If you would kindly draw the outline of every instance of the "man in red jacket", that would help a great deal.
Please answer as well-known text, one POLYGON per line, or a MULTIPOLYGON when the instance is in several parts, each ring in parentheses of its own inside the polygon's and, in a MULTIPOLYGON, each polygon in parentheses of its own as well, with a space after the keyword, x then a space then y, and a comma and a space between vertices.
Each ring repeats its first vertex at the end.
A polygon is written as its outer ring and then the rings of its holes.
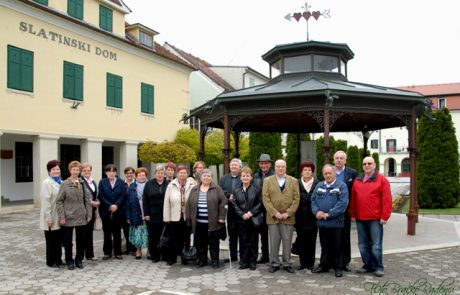
POLYGON ((392 199, 390 185, 387 179, 381 174, 376 171, 376 165, 373 157, 366 157, 363 161, 363 169, 364 173, 360 174, 354 181, 352 189, 352 196, 349 209, 351 219, 357 223, 358 239, 358 244, 361 256, 364 264, 362 268, 358 269, 356 273, 374 272, 374 276, 381 277, 385 274, 382 258, 383 225, 387 223, 392 211, 392 199))

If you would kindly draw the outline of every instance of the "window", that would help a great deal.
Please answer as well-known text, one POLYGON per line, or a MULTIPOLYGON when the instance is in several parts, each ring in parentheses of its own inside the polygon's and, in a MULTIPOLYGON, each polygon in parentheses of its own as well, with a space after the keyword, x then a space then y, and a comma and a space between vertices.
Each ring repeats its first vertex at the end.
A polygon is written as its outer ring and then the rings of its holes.
POLYGON ((40 4, 48 6, 48 0, 34 0, 34 2, 40 3, 40 4))
POLYGON ((113 164, 114 162, 114 147, 110 146, 102 146, 102 175, 101 173, 102 178, 106 178, 107 177, 105 171, 105 166, 109 164, 113 164))
POLYGON ((410 171, 410 159, 406 158, 402 160, 401 165, 401 173, 409 173, 410 171))
POLYGON ((438 109, 446 108, 446 98, 438 98, 438 109))
POLYGON ((144 45, 150 48, 153 48, 153 36, 149 34, 145 33, 141 31, 139 33, 139 42, 144 45))
POLYGON ((8 83, 7 81, 8 88, 21 90, 31 92, 33 92, 33 70, 34 59, 33 52, 22 49, 12 46, 8 45, 8 55, 7 76, 8 83))
POLYGON ((311 55, 304 55, 300 56, 288 57, 284 58, 284 72, 285 74, 290 73, 294 73, 311 71, 311 55))
POLYGON ((112 107, 118 108, 122 108, 123 104, 122 103, 122 77, 113 74, 107 73, 107 106, 112 107))
POLYGON ((145 83, 141 83, 141 112, 144 113, 153 114, 154 112, 154 86, 145 83))
POLYGON ((314 55, 314 66, 313 70, 315 71, 328 72, 338 72, 339 68, 339 62, 338 57, 334 56, 316 55, 314 55))
POLYGON ((375 140, 371 140, 371 149, 378 149, 378 141, 376 138, 375 140))
POLYGON ((271 63, 270 70, 270 74, 271 78, 274 78, 280 75, 281 71, 281 60, 279 60, 272 64, 271 63))
POLYGON ((15 160, 15 164, 16 182, 33 182, 33 143, 29 142, 15 142, 15 154, 16 152, 15 160))
POLYGON ((64 61, 64 79, 63 96, 66 98, 82 101, 83 99, 83 65, 74 64, 66 61, 64 61))
POLYGON ((112 10, 102 5, 100 5, 99 16, 99 27, 104 30, 111 32, 112 32, 112 26, 113 14, 112 10))
POLYGON ((255 78, 251 77, 249 77, 249 87, 251 87, 255 86, 256 83, 255 78))
POLYGON ((70 176, 70 172, 68 169, 68 164, 72 161, 80 161, 81 159, 81 154, 80 145, 61 144, 60 147, 61 176, 64 180, 65 179, 70 176))
POLYGON ((396 152, 396 139, 388 139, 386 142, 387 152, 396 152))
POLYGON ((67 13, 71 16, 78 19, 83 20, 83 0, 68 0, 67 3, 67 13))

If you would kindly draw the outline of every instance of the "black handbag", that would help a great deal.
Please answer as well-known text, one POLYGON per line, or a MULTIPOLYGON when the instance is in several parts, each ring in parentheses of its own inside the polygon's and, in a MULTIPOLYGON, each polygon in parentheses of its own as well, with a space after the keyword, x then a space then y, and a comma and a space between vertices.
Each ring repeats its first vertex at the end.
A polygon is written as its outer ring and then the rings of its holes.
POLYGON ((292 243, 291 249, 291 253, 297 255, 299 255, 299 251, 297 243, 297 237, 295 241, 295 242, 292 243))
POLYGON ((184 247, 182 251, 182 258, 186 261, 196 261, 198 258, 198 254, 197 250, 195 246, 193 246, 188 248, 186 247, 184 247))
POLYGON ((157 249, 161 250, 165 251, 164 250, 168 249, 168 248, 170 244, 170 236, 168 232, 167 230, 166 232, 166 225, 163 229, 160 239, 157 246, 157 249))
POLYGON ((265 214, 261 213, 256 216, 251 217, 252 223, 253 223, 255 227, 259 227, 263 225, 265 220, 264 219, 264 215, 265 214))

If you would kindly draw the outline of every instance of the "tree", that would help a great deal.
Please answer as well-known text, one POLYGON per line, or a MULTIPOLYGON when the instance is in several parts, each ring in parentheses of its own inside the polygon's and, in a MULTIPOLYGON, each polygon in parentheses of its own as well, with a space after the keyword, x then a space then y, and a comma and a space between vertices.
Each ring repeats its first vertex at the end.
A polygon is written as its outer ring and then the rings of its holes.
POLYGON ((177 131, 175 139, 175 143, 182 144, 191 148, 196 154, 198 157, 200 146, 199 131, 195 129, 187 128, 182 128, 177 131))
POLYGON ((222 129, 213 129, 205 138, 205 157, 204 161, 207 166, 223 164, 223 157, 224 137, 224 133, 222 129))
MULTIPOLYGON (((322 136, 316 140, 316 165, 317 163, 316 174, 318 179, 321 180, 323 179, 322 172, 322 168, 325 163, 324 160, 323 150, 324 142, 324 137, 322 136)), ((333 136, 329 136, 329 146, 330 146, 328 163, 333 164, 334 160, 334 156, 335 152, 341 150, 345 152, 347 151, 347 141, 345 140, 336 140, 333 136)))
POLYGON ((374 159, 376 166, 376 170, 380 170, 379 154, 377 152, 373 152, 375 153, 372 153, 372 158, 374 159))
MULTIPOLYGON (((287 136, 286 151, 287 174, 292 176, 298 178, 300 174, 299 171, 300 164, 298 160, 298 151, 300 151, 298 148, 298 133, 290 133, 287 136)), ((301 141, 306 141, 310 140, 310 135, 304 133, 299 135, 301 141)), ((300 160, 300 154, 299 157, 300 160)))
POLYGON ((255 172, 259 169, 257 161, 261 154, 269 154, 272 160, 281 159, 282 157, 281 134, 279 133, 252 132, 251 132, 249 136, 249 155, 248 164, 251 169, 255 172))
POLYGON ((420 118, 418 129, 418 142, 419 154, 417 176, 417 187, 419 203, 422 208, 448 208, 455 207, 459 201, 460 192, 459 177, 459 163, 458 144, 450 113, 448 109, 444 108, 433 113, 434 121, 430 122, 424 117, 420 118))
POLYGON ((361 171, 362 171, 362 167, 360 167, 362 163, 362 155, 359 154, 359 150, 357 146, 349 146, 346 153, 347 153, 347 165, 348 167, 356 169, 358 172, 361 171))
POLYGON ((165 163, 169 161, 176 162, 192 162, 196 161, 196 155, 194 151, 189 147, 181 144, 169 142, 166 141, 162 143, 158 144, 148 141, 139 147, 139 159, 143 162, 161 163, 165 163))
POLYGON ((239 143, 239 152, 241 161, 245 162, 246 164, 249 160, 249 137, 250 136, 241 134, 240 136, 239 143))

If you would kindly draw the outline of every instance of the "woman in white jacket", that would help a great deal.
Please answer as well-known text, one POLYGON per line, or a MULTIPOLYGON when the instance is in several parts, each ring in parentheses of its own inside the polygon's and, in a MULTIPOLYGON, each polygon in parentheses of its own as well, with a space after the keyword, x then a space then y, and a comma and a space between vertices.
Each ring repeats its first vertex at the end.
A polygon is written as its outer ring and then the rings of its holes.
POLYGON ((44 180, 42 186, 40 195, 41 201, 40 220, 39 225, 40 229, 44 231, 46 243, 46 265, 52 268, 58 268, 62 264, 62 251, 61 247, 62 243, 62 236, 56 203, 60 187, 61 181, 60 174, 61 176, 60 162, 56 160, 52 160, 47 163, 47 169, 49 177, 44 180))
MULTIPOLYGON (((194 185, 193 180, 189 179, 187 169, 185 166, 181 165, 177 167, 176 178, 171 182, 169 184, 166 190, 164 202, 163 219, 168 229, 166 229, 170 236, 170 240, 171 244, 166 255, 167 264, 171 265, 177 262, 177 255, 181 255, 182 251, 184 247, 190 247, 190 236, 191 232, 189 228, 187 228, 185 214, 185 206, 191 189, 194 185)), ((182 264, 186 264, 186 261, 182 258, 182 264)))

